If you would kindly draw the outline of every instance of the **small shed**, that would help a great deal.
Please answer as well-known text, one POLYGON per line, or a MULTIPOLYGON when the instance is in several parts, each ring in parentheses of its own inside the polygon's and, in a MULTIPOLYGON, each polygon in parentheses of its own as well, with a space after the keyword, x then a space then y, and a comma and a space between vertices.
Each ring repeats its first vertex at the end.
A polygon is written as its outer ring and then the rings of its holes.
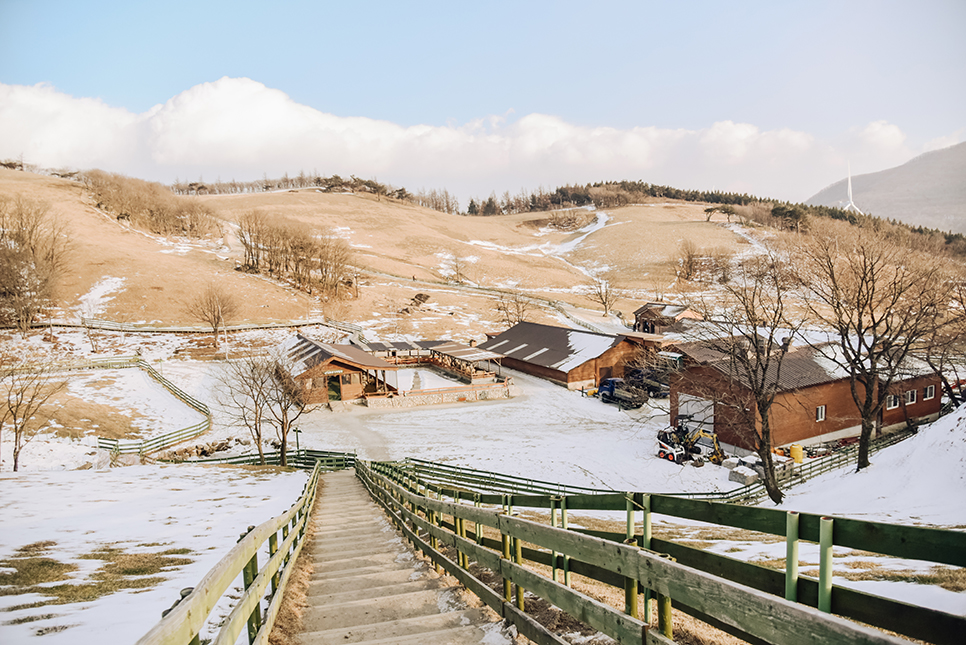
POLYGON ((447 341, 430 348, 432 363, 439 368, 454 374, 459 378, 473 384, 495 382, 497 374, 494 369, 499 370, 503 355, 480 347, 447 341))
POLYGON ((331 401, 346 401, 358 399, 370 394, 394 392, 396 388, 388 383, 386 374, 397 371, 398 367, 351 345, 322 343, 296 334, 282 343, 280 349, 289 374, 299 387, 303 402, 307 404, 331 401))
POLYGON ((684 305, 662 302, 648 302, 634 312, 634 331, 644 333, 659 334, 682 320, 688 319, 695 320, 702 320, 701 315, 684 305))

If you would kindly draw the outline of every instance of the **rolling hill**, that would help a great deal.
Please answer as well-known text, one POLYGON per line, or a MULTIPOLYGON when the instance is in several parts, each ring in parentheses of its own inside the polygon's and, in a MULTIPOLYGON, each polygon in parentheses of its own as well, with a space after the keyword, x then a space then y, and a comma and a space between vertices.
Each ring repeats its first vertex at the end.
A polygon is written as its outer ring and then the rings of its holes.
MULTIPOLYGON (((694 239, 701 248, 737 251, 747 247, 747 241, 719 222, 704 222, 703 204, 662 201, 600 212, 581 211, 583 229, 558 231, 548 227, 549 213, 534 213, 489 217, 457 216, 370 194, 334 194, 308 190, 199 197, 221 221, 222 236, 207 240, 167 239, 145 233, 96 209, 80 183, 0 168, 0 196, 23 195, 46 202, 67 225, 73 245, 72 265, 61 285, 54 319, 75 321, 85 314, 125 322, 191 324, 183 304, 210 282, 219 282, 240 295, 245 303, 239 322, 293 321, 322 315, 352 323, 380 321, 375 330, 384 334, 400 333, 427 337, 480 338, 486 331, 502 331, 492 294, 455 288, 448 267, 454 255, 463 259, 467 284, 486 288, 517 289, 529 295, 593 307, 587 296, 594 273, 605 272, 629 294, 617 307, 628 313, 656 292, 673 292, 677 249, 684 238, 694 239), (271 279, 234 270, 242 261, 242 248, 234 234, 239 216, 253 209, 308 225, 315 231, 330 230, 347 241, 362 279, 358 295, 347 292, 344 299, 326 302, 271 279), (407 307, 418 292, 430 295, 429 303, 419 308, 407 307), (96 311, 88 311, 93 294, 100 293, 96 311)), ((554 314, 537 312, 534 320, 556 320, 554 314)))

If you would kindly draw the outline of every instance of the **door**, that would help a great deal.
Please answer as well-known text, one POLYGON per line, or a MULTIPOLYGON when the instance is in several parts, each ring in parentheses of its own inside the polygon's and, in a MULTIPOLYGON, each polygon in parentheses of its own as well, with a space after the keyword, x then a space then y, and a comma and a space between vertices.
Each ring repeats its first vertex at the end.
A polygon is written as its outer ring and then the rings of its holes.
POLYGON ((690 415, 691 419, 687 420, 681 419, 689 429, 695 429, 700 427, 709 432, 714 432, 714 400, 706 399, 694 395, 679 393, 678 398, 678 411, 679 415, 690 415))
POLYGON ((340 377, 339 375, 333 375, 328 377, 328 400, 342 400, 340 377))

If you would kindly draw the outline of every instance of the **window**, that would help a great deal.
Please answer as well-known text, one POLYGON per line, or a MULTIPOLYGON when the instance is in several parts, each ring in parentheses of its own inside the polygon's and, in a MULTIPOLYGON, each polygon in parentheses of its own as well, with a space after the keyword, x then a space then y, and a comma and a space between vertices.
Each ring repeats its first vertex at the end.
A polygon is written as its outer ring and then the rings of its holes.
POLYGON ((924 393, 923 400, 932 400, 935 396, 935 385, 929 385, 924 389, 924 393))
POLYGON ((896 395, 891 395, 891 394, 887 396, 887 401, 886 408, 890 410, 894 409, 899 407, 899 397, 896 395))
POLYGON ((905 392, 905 401, 907 405, 911 404, 915 404, 917 401, 917 390, 910 390, 905 392))
POLYGON ((826 420, 826 405, 821 405, 816 408, 816 422, 820 422, 826 420))

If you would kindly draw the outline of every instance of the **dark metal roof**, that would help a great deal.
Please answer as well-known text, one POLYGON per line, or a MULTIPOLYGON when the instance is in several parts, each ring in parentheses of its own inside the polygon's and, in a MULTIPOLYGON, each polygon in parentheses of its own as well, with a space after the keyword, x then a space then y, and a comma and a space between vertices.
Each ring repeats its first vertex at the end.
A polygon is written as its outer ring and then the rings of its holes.
POLYGON ((480 344, 479 348, 501 353, 503 356, 564 372, 568 372, 581 365, 600 356, 609 349, 622 342, 623 338, 617 336, 527 322, 518 324, 499 335, 480 344))
POLYGON ((283 356, 288 365, 290 374, 294 377, 298 376, 319 364, 335 359, 366 369, 397 370, 396 366, 371 355, 364 351, 351 345, 322 343, 305 337, 300 334, 295 334, 284 341, 281 346, 283 356))

